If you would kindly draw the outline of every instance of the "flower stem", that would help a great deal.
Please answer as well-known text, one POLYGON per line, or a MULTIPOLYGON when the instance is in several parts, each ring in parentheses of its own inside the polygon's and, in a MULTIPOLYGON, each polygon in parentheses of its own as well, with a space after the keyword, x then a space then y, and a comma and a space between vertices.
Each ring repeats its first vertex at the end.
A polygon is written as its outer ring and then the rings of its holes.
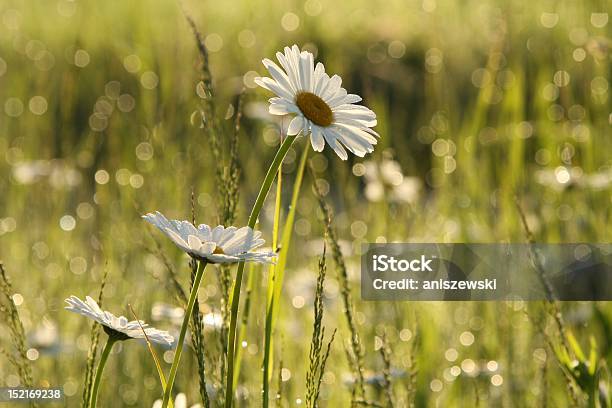
POLYGON ((97 403, 97 399, 99 387, 101 380, 102 374, 107 360, 112 348, 114 344, 118 340, 109 335, 107 342, 103 351, 98 365, 92 390, 92 394, 90 400, 90 407, 95 408, 97 403))
POLYGON ((162 408, 167 408, 175 379, 177 373, 186 334, 189 323, 197 298, 198 291, 205 267, 207 263, 204 261, 199 261, 198 268, 189 297, 187 308, 184 317, 176 349, 167 384, 164 390, 163 402, 162 403, 162 408))
MULTIPOLYGON (((273 370, 273 364, 272 347, 273 341, 272 336, 277 318, 278 314, 278 305, 282 287, 287 253, 290 246, 290 236, 293 230, 296 208, 309 150, 307 145, 303 151, 295 180, 289 212, 283 228, 280 245, 281 249, 277 263, 270 268, 270 276, 268 282, 268 293, 266 311, 263 366, 262 393, 263 398, 262 407, 267 408, 269 404, 269 384, 273 370)), ((275 230, 275 241, 278 234, 275 230)), ((275 242, 274 247, 276 248, 278 244, 275 242)))
MULTIPOLYGON (((225 407, 230 408, 233 403, 234 357, 235 349, 236 327, 242 279, 244 268, 244 262, 240 262, 238 266, 236 277, 231 296, 231 309, 227 356, 227 371, 225 397, 225 407)), ((296 136, 288 136, 284 140, 276 154, 267 172, 248 220, 248 226, 252 228, 254 227, 258 218, 266 197, 276 176, 276 173, 280 167, 287 152, 295 140, 296 136)))

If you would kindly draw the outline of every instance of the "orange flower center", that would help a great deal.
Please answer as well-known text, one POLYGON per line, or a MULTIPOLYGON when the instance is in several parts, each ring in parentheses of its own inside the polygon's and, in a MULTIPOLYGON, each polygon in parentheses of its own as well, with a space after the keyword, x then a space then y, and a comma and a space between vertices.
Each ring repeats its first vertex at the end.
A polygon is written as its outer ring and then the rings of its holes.
POLYGON ((224 255, 225 254, 222 248, 218 246, 217 246, 213 252, 213 254, 220 254, 224 255))
POLYGON ((305 117, 318 126, 326 127, 332 124, 333 120, 333 112, 326 102, 318 96, 309 92, 299 92, 296 96, 296 104, 305 117))

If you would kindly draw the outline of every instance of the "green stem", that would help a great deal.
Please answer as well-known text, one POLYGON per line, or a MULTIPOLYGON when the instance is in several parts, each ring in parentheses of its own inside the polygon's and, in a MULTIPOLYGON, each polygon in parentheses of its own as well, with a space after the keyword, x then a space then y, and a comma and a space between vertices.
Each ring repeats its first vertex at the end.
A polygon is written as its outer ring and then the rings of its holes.
POLYGON ((93 386, 92 390, 92 394, 90 400, 90 407, 95 408, 97 403, 97 399, 99 387, 101 380, 102 374, 107 360, 112 348, 114 344, 117 340, 109 336, 106 344, 101 356, 97 369, 93 386))
MULTIPOLYGON (((263 364, 263 372, 262 385, 263 391, 262 395, 263 399, 262 408, 268 408, 269 383, 269 378, 271 370, 269 368, 270 363, 269 354, 269 347, 271 342, 270 333, 268 332, 269 324, 266 316, 266 328, 264 345, 268 347, 265 350, 263 364)), ((278 237, 281 211, 282 201, 282 169, 277 172, 276 195, 272 240, 272 248, 278 248, 278 237)), ((271 264, 269 271, 267 288, 266 307, 267 311, 272 302, 274 289, 274 285, 276 274, 276 264, 271 264)))
MULTIPOLYGON (((244 271, 244 262, 240 262, 238 266, 236 277, 231 296, 231 309, 230 324, 227 355, 227 370, 225 400, 225 407, 229 408, 233 405, 234 360, 236 331, 236 327, 241 285, 244 271)), ((248 226, 252 228, 254 227, 258 218, 266 197, 285 156, 297 136, 288 136, 284 140, 276 154, 273 161, 268 170, 248 220, 248 226)))
MULTIPOLYGON (((246 297, 244 303, 244 309, 242 314, 240 330, 237 341, 241 346, 246 337, 247 325, 250 314, 251 306, 253 302, 253 292, 255 280, 254 277, 254 269, 253 264, 250 264, 247 273, 246 297)), ((237 381, 240 375, 241 362, 243 351, 243 347, 237 347, 234 359, 234 364, 235 366, 233 386, 235 390, 237 385, 237 381)))
POLYGON ((184 317, 176 349, 167 384, 164 391, 164 395, 162 404, 162 408, 167 408, 175 379, 177 373, 183 347, 188 326, 197 298, 198 291, 205 267, 207 263, 204 261, 199 261, 198 268, 189 297, 187 308, 184 317))
MULTIPOLYGON (((272 336, 277 318, 278 314, 278 302, 281 292, 287 253, 289 248, 289 236, 293 230, 296 208, 308 154, 310 149, 306 146, 303 151, 300 161, 294 185, 290 207, 281 238, 281 249, 277 263, 270 270, 271 277, 268 281, 268 294, 265 327, 264 348, 263 371, 263 407, 267 408, 269 403, 269 383, 272 375, 273 367, 273 360, 272 356, 273 340, 272 336)), ((277 238, 277 231, 275 231, 275 241, 277 238)), ((278 246, 275 242, 274 247, 278 246)))

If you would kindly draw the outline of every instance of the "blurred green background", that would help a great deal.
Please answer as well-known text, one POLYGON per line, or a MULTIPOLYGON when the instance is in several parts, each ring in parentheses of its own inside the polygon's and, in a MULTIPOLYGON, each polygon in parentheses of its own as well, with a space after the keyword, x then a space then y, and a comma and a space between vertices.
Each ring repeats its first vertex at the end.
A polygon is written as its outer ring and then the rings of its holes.
MULTIPOLYGON (((166 269, 152 237, 159 238, 139 216, 157 209, 174 218, 190 219, 193 185, 198 222, 216 223, 214 168, 209 145, 200 128, 201 95, 199 56, 184 12, 194 19, 209 50, 219 113, 231 128, 236 95, 245 87, 244 116, 239 146, 242 185, 237 224, 244 224, 278 142, 281 122, 267 114, 268 93, 255 88, 253 78, 265 72, 260 60, 293 43, 313 52, 330 73, 340 74, 349 92, 358 93, 377 114, 381 141, 372 155, 343 162, 328 149, 310 156, 322 179, 318 182, 336 213, 335 221, 353 280, 356 314, 366 353, 369 375, 376 376, 383 367, 378 351, 384 333, 393 349, 392 366, 405 371, 416 358, 416 400, 418 406, 532 406, 569 404, 567 385, 542 332, 532 317, 542 312, 528 303, 368 303, 359 301, 359 249, 362 242, 524 242, 526 238, 513 198, 518 196, 536 240, 543 242, 610 242, 612 237, 612 112, 610 100, 610 1, 307 1, 106 1, 2 1, 0 11, 0 253, 18 294, 13 297, 26 327, 35 380, 38 384, 64 387, 68 406, 78 405, 89 339, 89 321, 61 310, 68 295, 96 296, 105 267, 109 272, 104 308, 129 317, 128 302, 145 319, 166 330, 175 324, 151 310, 156 302, 177 306, 165 283, 166 269)), ((282 353, 282 406, 296 406, 303 399, 317 261, 322 249, 322 228, 308 174, 297 210, 293 256, 289 260, 276 345, 277 360, 282 353)), ((153 364, 143 344, 125 344, 109 363, 101 392, 101 405, 149 406, 161 393, 153 364)), ((348 406, 350 373, 343 350, 348 340, 335 270, 331 262, 326 287, 326 326, 339 328, 321 390, 321 404, 348 406)), ((238 392, 246 405, 259 406, 266 268, 255 270, 256 285, 238 392)), ((567 323, 585 347, 591 334, 597 339, 599 358, 609 362, 612 309, 607 303, 563 303, 567 323)), ((188 354, 175 387, 197 403, 197 376, 192 354, 188 354)), ((212 272, 203 284, 200 300, 203 313, 219 312, 219 288, 212 272)), ((190 279, 186 259, 168 241, 157 241, 185 284, 190 279)), ((303 137, 290 151, 284 167, 288 205, 298 154, 308 145, 303 137)), ((397 377, 398 406, 407 400, 405 389, 413 376, 411 369, 397 377)), ((270 242, 273 201, 270 196, 259 224, 270 242)), ((0 363, 0 383, 15 387, 19 381, 10 365, 0 363)), ((377 386, 371 385, 370 396, 377 400, 377 386)), ((0 330, 0 343, 9 341, 0 330)))

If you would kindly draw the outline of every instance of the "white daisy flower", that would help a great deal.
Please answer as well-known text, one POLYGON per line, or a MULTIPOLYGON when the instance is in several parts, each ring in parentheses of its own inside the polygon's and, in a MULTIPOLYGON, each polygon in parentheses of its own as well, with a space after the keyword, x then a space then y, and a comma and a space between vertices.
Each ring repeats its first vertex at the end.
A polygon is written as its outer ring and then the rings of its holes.
POLYGON ((99 306, 95 300, 87 295, 85 302, 73 295, 65 300, 68 305, 65 309, 79 314, 88 317, 102 325, 106 333, 115 340, 126 340, 130 338, 142 339, 144 336, 143 329, 150 341, 166 345, 170 345, 174 342, 174 338, 167 332, 150 327, 144 321, 128 321, 127 317, 121 316, 118 317, 107 311, 103 311, 99 306))
POLYGON ((143 216, 146 221, 154 225, 174 242, 180 248, 194 258, 211 263, 236 263, 241 261, 264 263, 272 263, 276 254, 272 252, 251 252, 262 245, 266 242, 261 237, 261 232, 252 230, 249 226, 240 228, 219 226, 213 228, 201 223, 197 228, 188 221, 168 220, 160 211, 154 214, 150 213, 143 216))
POLYGON ((355 103, 362 101, 360 96, 348 93, 341 85, 342 80, 338 75, 328 76, 322 63, 317 63, 315 68, 312 53, 305 51, 300 51, 296 44, 290 48, 285 46, 284 53, 277 52, 276 56, 282 68, 268 58, 262 61, 272 77, 259 77, 254 80, 258 85, 278 95, 270 99, 269 113, 276 115, 296 114, 288 128, 287 135, 311 135, 311 144, 315 151, 322 151, 326 141, 343 161, 348 157, 345 148, 361 158, 367 153, 372 152, 379 136, 372 128, 377 124, 375 113, 366 107, 355 103))

